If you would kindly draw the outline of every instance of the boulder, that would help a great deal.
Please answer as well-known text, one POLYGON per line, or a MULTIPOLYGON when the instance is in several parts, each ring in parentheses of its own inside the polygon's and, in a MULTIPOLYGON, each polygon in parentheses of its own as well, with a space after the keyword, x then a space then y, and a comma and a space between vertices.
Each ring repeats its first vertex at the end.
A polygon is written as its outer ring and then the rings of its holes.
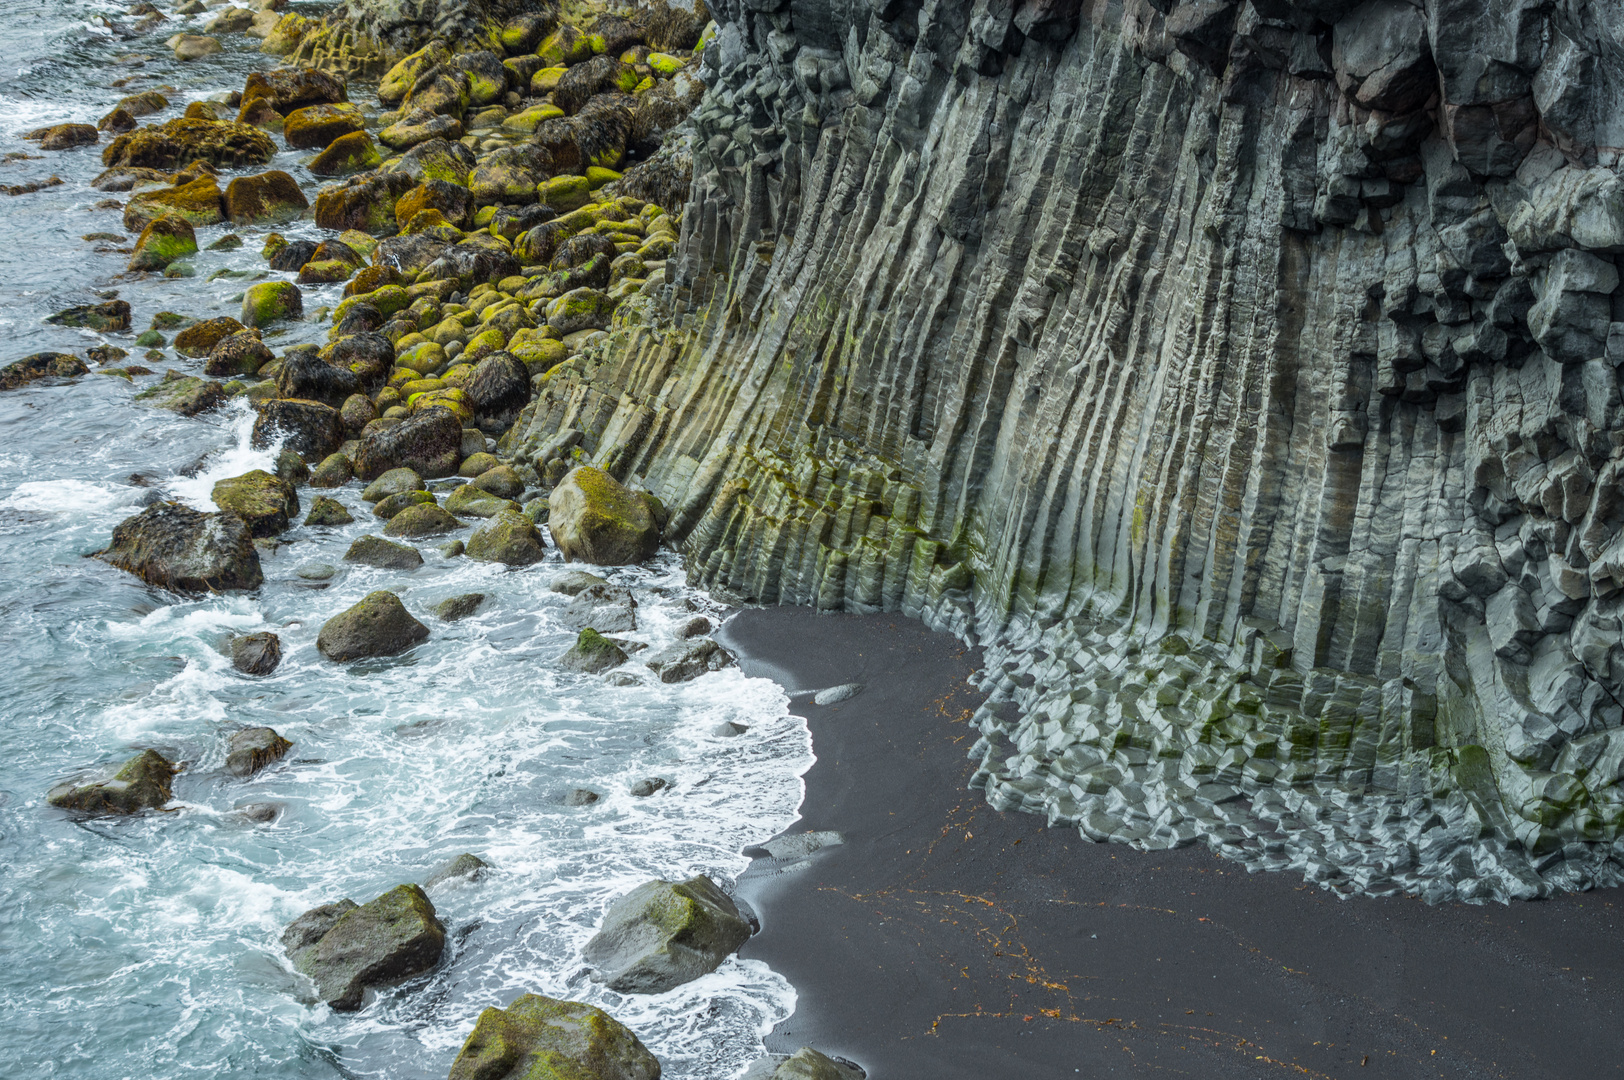
POLYGON ((437 179, 427 179, 403 194, 396 202, 394 212, 398 223, 403 227, 418 214, 427 210, 438 210, 447 223, 465 229, 471 222, 474 205, 468 189, 453 182, 437 179))
POLYGON ((373 235, 388 234, 396 229, 394 206, 399 197, 414 185, 412 178, 401 172, 372 172, 360 174, 345 181, 325 186, 318 191, 314 206, 314 218, 319 227, 339 232, 354 229, 373 235))
MULTIPOLYGON (((336 500, 326 496, 318 496, 313 501, 305 520, 305 525, 316 526, 334 526, 352 523, 354 518, 344 506, 336 500)), ((343 455, 333 455, 341 458, 343 455)))
POLYGON ((239 777, 250 777, 285 756, 293 744, 268 727, 253 727, 236 732, 229 741, 226 762, 227 770, 239 777))
POLYGON ((264 100, 282 116, 306 106, 347 101, 346 88, 342 80, 324 71, 309 67, 285 67, 250 73, 247 77, 239 106, 245 111, 257 100, 264 100))
POLYGON ((355 540, 345 554, 344 561, 351 562, 382 569, 401 570, 415 569, 423 564, 423 558, 415 548, 368 534, 355 540))
POLYGON ((352 370, 329 363, 314 350, 289 350, 285 356, 276 380, 278 395, 283 398, 293 398, 320 402, 331 407, 342 406, 361 389, 361 380, 352 370))
POLYGON ((64 783, 52 788, 47 795, 47 802, 52 806, 91 814, 126 815, 138 813, 143 810, 160 808, 172 798, 171 781, 179 767, 150 748, 129 760, 109 779, 85 783, 64 783))
POLYGON ((474 614, 484 602, 486 595, 481 593, 470 593, 449 598, 436 605, 432 610, 438 619, 448 622, 458 621, 474 614))
POLYGON ((392 468, 376 478, 363 490, 361 497, 364 502, 375 503, 394 495, 424 489, 424 480, 415 470, 408 468, 392 468))
POLYGON ((660 531, 648 503, 601 469, 583 465, 568 473, 549 496, 549 531, 566 559, 604 566, 632 565, 650 558, 658 547, 660 531))
POLYGON ((223 338, 209 351, 204 373, 213 377, 228 377, 254 375, 263 367, 274 360, 274 354, 261 340, 257 331, 246 330, 223 338))
POLYGON ((210 36, 186 34, 174 35, 167 43, 177 59, 184 61, 196 60, 221 52, 223 47, 217 38, 210 36))
POLYGON ((496 430, 512 423, 531 397, 530 376, 524 365, 508 353, 499 351, 481 359, 463 387, 465 402, 478 419, 497 425, 496 430))
POLYGON ((489 864, 469 853, 464 853, 435 868, 422 884, 425 889, 431 889, 438 885, 457 880, 476 882, 482 879, 489 868, 489 864))
POLYGON ((217 122, 204 119, 178 118, 160 126, 144 128, 116 136, 103 152, 102 161, 106 167, 127 166, 171 170, 199 161, 218 167, 243 167, 268 163, 277 149, 271 139, 256 128, 238 122, 217 122))
POLYGON ((310 480, 311 486, 321 488, 332 488, 341 486, 349 482, 353 477, 353 465, 349 457, 341 452, 334 452, 323 459, 312 472, 310 480))
POLYGON ((129 303, 122 300, 113 300, 100 303, 70 307, 47 317, 46 322, 55 325, 86 328, 106 332, 124 331, 130 329, 131 311, 129 303))
POLYGON ((352 607, 328 620, 318 634, 317 646, 323 657, 340 662, 363 658, 396 655, 427 639, 430 631, 410 615, 394 593, 381 590, 372 593, 352 607))
POLYGON ((160 501, 114 527, 110 545, 94 555, 102 561, 133 574, 158 587, 188 592, 205 592, 258 589, 263 578, 251 531, 242 519, 231 513, 204 513, 179 503, 160 501))
POLYGON ((325 103, 306 106, 288 113, 285 118, 283 132, 285 141, 290 149, 324 149, 340 137, 364 131, 365 121, 359 107, 348 103, 325 103))
POLYGON ((235 224, 272 223, 298 219, 309 207, 309 202, 292 176, 279 169, 255 175, 235 178, 228 183, 223 198, 226 219, 235 224))
POLYGON ((689 681, 707 672, 719 670, 735 663, 734 657, 714 641, 706 638, 679 641, 648 657, 644 662, 666 684, 689 681))
POLYGON ((564 595, 574 597, 586 590, 596 586, 609 587, 609 582, 603 578, 584 571, 572 570, 559 575, 550 585, 550 591, 564 595))
POLYGON ((680 883, 657 880, 646 883, 614 903, 606 913, 602 927, 582 950, 586 961, 598 970, 594 978, 620 993, 661 993, 709 973, 749 938, 751 929, 730 898, 702 874, 680 883))
POLYGON ((846 1063, 832 1059, 809 1047, 804 1047, 788 1057, 767 1056, 754 1062, 740 1080, 863 1080, 865 1075, 863 1071, 846 1063))
POLYGON ((373 515, 387 521, 412 506, 422 504, 436 504, 437 500, 433 494, 425 490, 398 493, 377 501, 373 506, 373 515))
POLYGON ((365 480, 375 480, 391 469, 408 468, 426 478, 452 476, 461 460, 462 426, 456 415, 446 408, 432 406, 420 410, 396 426, 373 432, 363 437, 354 459, 357 476, 365 480))
POLYGON ((524 482, 512 465, 498 464, 478 473, 471 482, 470 486, 504 499, 516 499, 524 492, 524 482))
POLYGON ((164 269, 177 260, 196 254, 198 249, 194 225, 180 214, 164 213, 150 220, 141 231, 127 268, 131 271, 156 271, 164 269))
POLYGON ((65 150, 84 145, 92 145, 99 141, 99 132, 97 127, 86 124, 65 123, 31 131, 26 137, 37 140, 41 149, 54 151, 65 150))
POLYGON ((606 294, 594 288, 576 288, 552 301, 547 308, 547 324, 563 336, 583 330, 607 328, 615 308, 615 301, 606 294))
POLYGON ((436 179, 466 186, 468 177, 477 164, 477 159, 472 150, 457 141, 435 138, 414 146, 400 157, 392 170, 409 178, 410 185, 436 179))
POLYGON ((449 1072, 452 1080, 659 1080, 661 1066, 632 1031, 595 1006, 526 993, 513 1001, 506 1010, 488 1007, 481 1015, 449 1072))
POLYGON ((306 912, 287 927, 281 939, 295 969, 314 981, 319 999, 340 1012, 360 1009, 366 988, 393 983, 431 969, 441 958, 447 932, 420 886, 400 885, 367 904, 358 906, 348 899, 306 912))
POLYGON ((412 504, 390 518, 383 532, 388 536, 413 538, 441 535, 462 527, 460 522, 442 507, 431 502, 412 504))
POLYGON ((279 321, 303 319, 302 293, 297 285, 286 281, 267 281, 250 286, 243 295, 240 319, 244 326, 252 328, 263 327, 279 321))
POLYGON ((509 566, 527 566, 543 561, 546 553, 545 544, 538 530, 522 513, 507 510, 499 513, 473 533, 467 542, 466 554, 475 560, 499 562, 509 566))
POLYGON ((218 481, 211 491, 212 501, 222 510, 236 515, 244 520, 254 537, 268 537, 284 531, 299 512, 299 501, 292 484, 263 470, 253 470, 243 475, 218 481))
POLYGON ((297 399, 274 399, 261 404, 252 432, 252 444, 257 448, 267 447, 282 438, 284 448, 293 450, 307 460, 320 460, 334 452, 343 444, 345 436, 342 419, 337 410, 319 402, 297 399))
POLYGON ((89 368, 83 361, 69 354, 54 352, 40 352, 0 368, 0 391, 13 390, 42 379, 69 379, 89 373, 89 368))
POLYGON ((466 484, 453 491, 446 501, 446 509, 453 514, 462 517, 492 518, 505 511, 519 513, 521 509, 516 502, 494 495, 470 484, 466 484))
POLYGON ((385 159, 371 135, 363 131, 355 131, 337 138, 306 164, 311 174, 324 177, 346 176, 376 168, 385 159))
POLYGON ((577 628, 591 627, 600 631, 628 632, 636 629, 635 609, 637 604, 630 591, 604 582, 586 587, 577 592, 560 617, 566 625, 577 628))
POLYGON ((221 406, 228 400, 228 395, 222 384, 194 376, 185 376, 171 370, 160 383, 136 394, 134 400, 151 406, 168 410, 183 416, 194 416, 221 406))
POLYGON ((593 629, 587 628, 580 631, 575 645, 558 658, 558 663, 566 669, 586 674, 595 674, 624 664, 628 659, 627 654, 613 641, 603 636, 593 629))
POLYGON ((182 329, 176 336, 173 343, 175 349, 180 355, 196 358, 206 358, 218 343, 228 337, 248 329, 237 320, 229 317, 219 317, 195 323, 182 329))

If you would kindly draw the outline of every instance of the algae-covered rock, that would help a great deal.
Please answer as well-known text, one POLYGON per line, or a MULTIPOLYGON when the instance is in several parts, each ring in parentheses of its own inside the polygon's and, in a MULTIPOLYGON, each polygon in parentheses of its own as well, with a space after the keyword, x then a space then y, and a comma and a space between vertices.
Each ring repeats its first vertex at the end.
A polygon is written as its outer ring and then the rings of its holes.
POLYGON ((596 978, 620 993, 660 993, 709 973, 749 938, 751 931, 731 899, 702 874, 679 884, 657 879, 640 886, 611 906, 599 931, 585 946, 583 958, 597 970, 596 978))
POLYGON ((428 628, 413 618, 394 593, 381 590, 372 593, 356 604, 328 620, 318 634, 317 646, 322 655, 331 660, 341 662, 364 658, 396 655, 427 639, 428 628))
POLYGON ((284 531, 299 512, 299 501, 292 484, 263 470, 253 470, 243 475, 218 481, 211 491, 212 501, 222 510, 235 514, 247 523, 254 537, 268 537, 284 531))
POLYGON ((461 528, 461 523, 446 510, 432 502, 414 504, 403 509, 390 518, 384 529, 385 535, 410 538, 440 535, 461 528))
POLYGON ((130 328, 131 308, 127 301, 111 300, 93 304, 79 305, 64 309, 46 318, 46 323, 71 327, 82 327, 107 332, 124 331, 130 328))
POLYGON ((131 573, 156 586, 186 592, 205 592, 258 589, 263 580, 258 556, 249 527, 237 515, 226 513, 204 513, 179 503, 161 501, 114 527, 110 545, 94 555, 108 564, 131 573))
POLYGON ((223 196, 213 175, 206 173, 184 183, 164 188, 144 190, 136 194, 126 203, 123 216, 124 227, 130 231, 140 230, 153 219, 166 214, 182 217, 196 226, 214 225, 224 220, 223 196))
POLYGON ((337 1011, 354 1011, 361 1006, 366 988, 393 983, 430 969, 440 960, 447 932, 420 886, 400 885, 367 904, 358 906, 347 900, 317 908, 294 921, 284 932, 282 942, 296 970, 315 981, 318 998, 337 1011))
POLYGON ((85 783, 65 783, 52 788, 47 795, 47 803, 56 807, 90 814, 123 815, 135 814, 143 810, 160 808, 172 798, 171 781, 179 767, 149 748, 128 761, 109 779, 85 783))
POLYGON ((470 593, 449 598, 436 605, 433 610, 437 618, 447 622, 459 621, 476 613, 487 597, 482 593, 470 593))
POLYGON ((197 254, 198 248, 194 226, 184 216, 165 212, 149 221, 141 232, 127 268, 131 271, 155 271, 164 269, 177 260, 197 254))
POLYGON ((567 335, 584 330, 605 329, 609 324, 617 302, 596 288, 575 288, 552 301, 547 308, 547 323, 561 335, 567 335))
POLYGON ((320 402, 331 407, 343 406, 360 388, 361 382, 358 376, 347 367, 340 367, 327 361, 313 350, 289 350, 277 375, 277 388, 280 396, 320 402))
POLYGON ((89 368, 82 360, 70 354, 55 352, 43 352, 34 354, 0 368, 0 391, 13 390, 43 379, 69 379, 88 374, 89 368))
POLYGON ((466 554, 475 560, 499 562, 509 566, 527 566, 543 561, 546 553, 545 543, 536 527, 521 513, 506 509, 493 517, 467 540, 466 554))
POLYGON ((338 411, 323 403, 299 399, 273 399, 260 405, 252 433, 252 445, 261 448, 270 446, 281 438, 285 449, 293 450, 307 460, 321 460, 334 452, 343 444, 345 436, 342 419, 338 411))
POLYGON ((339 177, 374 169, 383 162, 384 157, 371 135, 363 131, 355 131, 337 138, 306 164, 312 174, 325 177, 339 177))
POLYGON ((129 166, 171 170, 199 160, 218 167, 241 167, 268 163, 276 151, 275 144, 264 133, 249 125, 235 122, 219 122, 202 119, 178 118, 157 127, 144 128, 115 137, 103 152, 103 164, 108 167, 129 166))
POLYGON ((289 149, 308 149, 325 148, 340 137, 364 131, 365 121, 359 107, 348 103, 324 103, 306 106, 290 112, 285 116, 283 133, 289 149))
POLYGON ((273 223, 297 219, 309 208, 309 202, 293 177, 284 171, 275 170, 255 175, 235 178, 228 183, 223 198, 226 218, 234 224, 273 223))
POLYGON ((354 518, 344 506, 335 499, 325 496, 317 496, 313 501, 305 520, 305 525, 316 526, 334 526, 352 523, 354 518))
POLYGON ((241 332, 248 328, 231 317, 219 317, 194 323, 180 330, 173 342, 176 352, 181 355, 196 358, 206 358, 215 346, 225 338, 241 332))
POLYGON ((424 490, 424 479, 412 468, 392 468, 373 479, 363 491, 361 497, 364 502, 375 503, 392 496, 407 492, 424 490))
POLYGON ((394 214, 396 200, 414 185, 412 178, 402 172, 371 172, 354 176, 347 180, 325 186, 318 191, 314 206, 314 218, 319 227, 339 232, 354 229, 373 235, 392 233, 397 226, 394 214))
POLYGON ((365 535, 354 541, 344 556, 344 561, 381 569, 408 570, 421 566, 424 560, 417 550, 407 545, 395 543, 373 535, 365 535))
POLYGON ((291 66, 249 73, 245 82, 240 107, 246 110, 255 100, 264 100, 284 116, 306 106, 347 101, 347 92, 343 81, 330 73, 307 66, 291 66))
POLYGON ((442 407, 428 407, 412 415, 396 426, 367 434, 362 440, 354 458, 357 476, 365 480, 375 480, 389 470, 405 467, 427 478, 452 476, 461 460, 462 424, 455 414, 442 407))
POLYGON ((450 513, 462 517, 492 518, 503 512, 519 512, 521 508, 512 500, 497 496, 471 484, 465 484, 454 490, 445 503, 446 508, 450 513))
POLYGON ((585 628, 580 631, 575 645, 558 658, 558 663, 564 668, 586 674, 595 674, 623 664, 628 660, 627 654, 613 641, 605 637, 592 628, 585 628))
POLYGON ((205 373, 213 377, 251 376, 275 359, 271 351, 261 340, 257 331, 246 330, 221 339, 210 349, 205 366, 205 373))
POLYGON ((739 1080, 863 1080, 865 1073, 851 1065, 832 1059, 809 1047, 803 1047, 788 1057, 769 1056, 757 1060, 739 1080))
POLYGON ((353 465, 349 457, 341 452, 333 452, 323 459, 311 473, 310 486, 320 488, 334 488, 347 484, 353 477, 353 465))
POLYGON ((566 559, 584 561, 604 566, 629 565, 649 559, 658 547, 660 530, 647 502, 600 469, 585 465, 569 472, 550 495, 548 529, 566 559))
POLYGON ((427 504, 433 505, 438 503, 433 494, 425 490, 417 490, 397 493, 377 501, 373 506, 373 515, 388 521, 412 505, 427 504))
POLYGON ((239 777, 252 776, 286 755, 293 745, 270 727, 251 727, 235 733, 229 741, 226 763, 227 770, 239 777))
POLYGON ((222 384, 206 379, 170 371, 161 382, 136 394, 134 400, 153 407, 166 409, 183 416, 193 416, 218 408, 228 400, 228 395, 222 384))
POLYGON ((265 281, 252 286, 245 292, 239 319, 247 327, 263 327, 279 321, 303 319, 302 295, 297 284, 285 281, 265 281))
POLYGON ((489 1008, 482 1013, 450 1070, 450 1080, 660 1080, 660 1065, 633 1032, 597 1007, 526 993, 513 1001, 506 1010, 489 1008))

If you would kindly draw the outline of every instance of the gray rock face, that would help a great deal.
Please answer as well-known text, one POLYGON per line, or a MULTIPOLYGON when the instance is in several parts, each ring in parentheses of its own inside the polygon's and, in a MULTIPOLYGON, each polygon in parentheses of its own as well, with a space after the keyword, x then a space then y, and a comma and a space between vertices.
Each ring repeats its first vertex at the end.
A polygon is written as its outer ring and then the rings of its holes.
MULTIPOLYGON (((635 610, 638 604, 629 590, 603 582, 589 585, 576 592, 561 617, 565 625, 579 629, 590 628, 601 632, 622 633, 637 629, 635 610)), ((554 591, 558 591, 559 582, 554 584, 554 591)))
POLYGON ((597 978, 621 993, 660 993, 711 972, 750 936, 750 929, 731 899, 702 874, 679 884, 660 880, 644 883, 611 906, 600 929, 583 950, 586 961, 597 969, 597 978))
POLYGON ((96 557, 155 586, 186 592, 257 589, 264 579, 250 529, 242 519, 231 513, 202 513, 177 502, 156 503, 114 527, 110 546, 96 553, 96 557))
POLYGON ((443 407, 433 406, 422 410, 395 426, 366 435, 362 440, 354 458, 355 472, 361 479, 372 481, 395 469, 410 469, 426 479, 453 475, 461 459, 462 427, 455 415, 443 407))
POLYGON ((1478 900, 1617 882, 1624 823, 1624 568, 1620 390, 1624 313, 1611 269, 1624 249, 1624 94, 1613 5, 1586 0, 1556 8, 1288 1, 1282 5, 870 4, 717 0, 720 35, 704 55, 709 90, 690 141, 695 178, 665 290, 623 300, 612 360, 555 371, 497 449, 525 462, 567 437, 598 467, 659 494, 696 583, 758 602, 912 614, 988 645, 977 782, 996 806, 1021 807, 1100 838, 1152 848, 1202 842, 1251 866, 1293 870, 1336 890, 1478 900))
POLYGON ((319 998, 338 1012, 360 1009, 366 988, 399 981, 432 968, 439 961, 447 934, 426 894, 416 885, 400 885, 363 906, 347 899, 311 910, 292 922, 283 933, 283 945, 296 970, 314 980, 319 998))
POLYGON ((678 641, 648 657, 644 662, 665 684, 689 681, 708 672, 720 670, 735 663, 733 656, 715 642, 707 638, 678 641))

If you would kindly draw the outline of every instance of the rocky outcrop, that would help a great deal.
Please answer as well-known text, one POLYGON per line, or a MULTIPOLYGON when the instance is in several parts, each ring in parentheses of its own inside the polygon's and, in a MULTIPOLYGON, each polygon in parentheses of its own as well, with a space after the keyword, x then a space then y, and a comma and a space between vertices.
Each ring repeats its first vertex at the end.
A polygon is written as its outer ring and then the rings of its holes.
POLYGON ((688 143, 696 176, 665 284, 621 303, 603 343, 553 371, 500 447, 541 471, 566 431, 591 463, 664 499, 696 584, 752 600, 911 613, 988 647, 977 782, 996 806, 1026 808, 1097 838, 1155 847, 1202 842, 1253 867, 1290 869, 1333 888, 1444 899, 1531 896, 1619 880, 1624 817, 1624 571, 1616 548, 1624 514, 1619 378, 1624 324, 1614 260, 1624 249, 1624 89, 1615 77, 1624 29, 1596 0, 1535 7, 1506 0, 1059 3, 716 0, 720 32, 704 55, 709 90, 688 143))
POLYGON ((740 916, 732 900, 704 875, 678 883, 656 880, 638 887, 610 907, 597 934, 584 947, 584 957, 597 971, 596 977, 610 988, 623 993, 660 993, 713 971, 751 935, 750 925, 740 916))

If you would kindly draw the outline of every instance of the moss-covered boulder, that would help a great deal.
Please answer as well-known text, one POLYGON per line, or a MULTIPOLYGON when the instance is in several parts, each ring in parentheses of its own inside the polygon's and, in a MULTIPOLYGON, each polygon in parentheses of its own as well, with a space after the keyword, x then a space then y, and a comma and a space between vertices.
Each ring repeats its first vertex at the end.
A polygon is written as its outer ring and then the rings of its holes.
POLYGON ((83 327, 106 332, 127 330, 130 326, 131 310, 129 303, 122 300, 112 300, 94 304, 79 305, 61 310, 48 317, 46 323, 71 327, 83 327))
POLYGON ((809 1047, 804 1047, 787 1057, 769 1056, 757 1060, 739 1080, 862 1080, 865 1074, 859 1069, 831 1058, 809 1047))
POLYGON ((141 230, 154 219, 167 214, 181 217, 196 226, 205 226, 219 223, 224 219, 221 191, 214 176, 206 174, 182 184, 164 188, 144 190, 133 195, 124 208, 123 221, 125 229, 133 232, 141 230))
POLYGON ((297 285, 286 281, 265 281, 252 286, 245 291, 239 318, 245 327, 262 327, 281 321, 303 319, 302 293, 297 285))
POLYGON ((445 221, 462 229, 470 223, 474 206, 472 196, 466 187, 445 180, 429 179, 411 189, 402 195, 395 205, 395 217, 402 228, 424 210, 438 210, 445 221))
POLYGON ((390 520, 409 507, 422 504, 437 505, 436 497, 428 490, 416 490, 393 494, 374 503, 372 511, 375 516, 386 521, 390 520))
POLYGON ((558 663, 566 669, 586 674, 595 674, 624 664, 629 657, 618 644, 591 628, 580 630, 576 644, 558 658, 558 663))
POLYGON ((552 168, 552 159, 545 149, 527 144, 498 148, 483 159, 470 175, 469 189, 479 206, 498 204, 515 205, 536 202, 538 185, 546 179, 552 168))
MULTIPOLYGON (((226 763, 227 770, 239 777, 252 776, 286 755, 293 744, 269 727, 251 727, 235 733, 229 741, 226 763)), ((269 637, 275 641, 274 635, 249 635, 236 640, 244 641, 250 638, 269 637)), ((263 675, 269 672, 255 672, 263 675)), ((280 650, 276 654, 280 659, 280 650)))
POLYGON ((396 655, 427 639, 430 631, 409 613, 394 593, 380 590, 328 620, 318 634, 317 647, 321 654, 330 660, 341 662, 364 658, 396 655))
POLYGON ((88 373, 89 369, 84 361, 70 354, 55 352, 40 352, 0 368, 0 391, 14 390, 43 379, 71 379, 88 373))
POLYGON ((283 116, 306 106, 347 101, 345 82, 332 74, 312 67, 294 66, 253 72, 248 75, 242 93, 240 107, 245 110, 257 100, 264 100, 283 116))
POLYGON ((98 127, 86 124, 67 123, 34 130, 28 133, 26 138, 37 140, 41 149, 53 151, 65 150, 85 145, 94 145, 99 139, 98 127))
POLYGON ((400 493, 424 490, 424 480, 413 468, 397 467, 388 470, 374 478, 363 491, 361 497, 364 502, 375 503, 400 493))
POLYGON ((593 196, 589 181, 583 176, 568 175, 553 177, 539 184, 537 190, 538 199, 560 213, 567 213, 593 203, 593 196))
POLYGON ((337 1011, 353 1011, 361 1007, 366 988, 393 983, 428 970, 441 959, 447 932, 420 886, 400 885, 367 904, 358 906, 348 899, 306 912, 287 927, 281 939, 295 969, 314 981, 319 999, 337 1011))
POLYGON ((516 499, 524 492, 524 481, 513 467, 505 464, 497 464, 480 472, 472 481, 471 486, 505 499, 516 499))
POLYGON ((373 432, 363 437, 355 456, 356 473, 361 479, 372 481, 391 469, 407 468, 426 478, 452 476, 461 460, 462 424, 454 413, 442 407, 430 407, 419 411, 393 427, 373 432))
POLYGON ((324 457, 312 472, 309 482, 312 487, 321 488, 336 488, 348 483, 353 477, 353 465, 349 456, 338 451, 324 457))
POLYGON ((307 460, 321 460, 338 449, 344 442, 345 434, 341 417, 337 410, 323 403, 299 399, 278 399, 261 403, 252 432, 252 442, 257 448, 269 447, 281 439, 284 449, 291 449, 307 460))
POLYGON ((384 529, 385 536, 414 538, 439 535, 453 531, 461 527, 461 523, 446 510, 431 501, 426 503, 415 503, 402 509, 391 517, 384 529))
POLYGON ((520 506, 512 500, 494 495, 468 483, 452 491, 445 504, 447 511, 460 517, 492 518, 504 512, 520 512, 520 506))
POLYGON ((606 294, 594 288, 577 288, 550 302, 546 312, 548 325, 564 336, 584 330, 603 329, 608 327, 616 305, 615 301, 606 294))
POLYGON ((524 993, 505 1009, 489 1008, 482 1012, 450 1071, 450 1080, 660 1080, 660 1065, 632 1031, 595 1006, 524 993))
POLYGON ((127 268, 131 271, 161 271, 177 260, 195 255, 199 251, 194 227, 190 221, 178 214, 164 213, 150 220, 141 231, 127 268))
POLYGON ((47 802, 52 806, 88 814, 109 815, 128 815, 162 807, 172 798, 171 781, 179 767, 149 748, 128 761, 110 778, 86 783, 69 782, 55 786, 47 793, 47 802))
POLYGON ((115 137, 103 152, 103 164, 108 167, 127 166, 172 170, 199 160, 218 167, 243 167, 268 163, 277 149, 267 135, 250 125, 234 122, 217 122, 203 119, 179 118, 159 126, 144 128, 115 137))
POLYGON ((225 216, 234 224, 271 223, 293 220, 302 216, 309 207, 309 202, 292 176, 284 171, 273 170, 264 173, 235 178, 228 183, 224 195, 225 216))
POLYGON ((237 320, 229 317, 220 317, 191 324, 180 330, 173 342, 175 350, 181 355, 196 358, 206 358, 215 346, 226 337, 240 333, 247 328, 237 320))
POLYGON ((639 564, 653 555, 659 544, 660 530, 647 501, 598 468, 583 465, 567 474, 550 495, 548 527, 556 544, 567 559, 607 566, 639 564))
POLYGON ((299 501, 292 484, 265 471, 256 469, 240 476, 217 481, 211 492, 211 499, 221 510, 235 514, 247 523, 254 537, 273 536, 285 530, 300 511, 299 501))
POLYGON ((417 80, 434 68, 451 60, 451 53, 444 41, 436 39, 424 48, 408 55, 393 66, 380 80, 377 91, 380 101, 387 105, 395 105, 404 99, 417 80))
POLYGON ((314 218, 318 226, 338 232, 354 229, 373 235, 387 234, 397 229, 393 208, 399 197, 414 185, 413 178, 402 172, 368 172, 319 189, 314 205, 314 218))
POLYGON ((307 167, 312 174, 325 177, 339 177, 374 169, 383 162, 384 157, 372 136, 364 131, 355 131, 335 138, 326 148, 307 163, 307 167))
POLYGON ((590 38, 575 25, 566 24, 560 26, 546 37, 537 48, 536 53, 552 67, 566 67, 588 61, 593 55, 590 38))
POLYGON ((638 887, 610 907, 597 934, 587 944, 582 955, 597 971, 595 977, 620 993, 660 993, 709 973, 750 937, 751 929, 730 898, 702 874, 679 884, 658 879, 638 887))
POLYGON ((136 394, 134 400, 148 406, 167 410, 182 416, 195 416, 215 409, 226 403, 229 396, 222 384, 208 379, 185 375, 171 370, 162 381, 136 394))
POLYGON ((416 549, 407 545, 396 543, 371 534, 360 537, 353 542, 344 557, 344 561, 380 569, 409 570, 422 566, 424 560, 416 549))
POLYGON ((426 109, 420 109, 409 113, 400 120, 382 129, 378 134, 378 140, 392 149, 401 152, 434 140, 454 141, 462 138, 463 126, 456 116, 435 113, 426 109))
POLYGON ((476 531, 467 541, 466 554, 476 560, 498 562, 510 566, 529 566, 545 559, 546 549, 542 536, 531 521, 521 513, 511 510, 503 510, 495 515, 476 531))
POLYGON ((361 380, 353 370, 329 362, 313 349, 289 350, 284 356, 277 378, 278 393, 282 397, 317 401, 333 407, 340 407, 361 389, 361 380))
POLYGON ((325 148, 340 137, 364 131, 365 121, 359 107, 348 103, 326 103, 307 106, 293 111, 285 115, 283 134, 289 149, 310 149, 325 148))
POLYGON ((155 503, 113 528, 110 546, 94 554, 97 559, 136 575, 151 585, 182 592, 207 592, 256 589, 264 580, 251 532, 241 518, 229 513, 204 513, 175 502, 155 503))
POLYGON ((344 505, 329 496, 317 496, 313 501, 305 520, 305 525, 318 526, 334 526, 352 523, 354 519, 344 505))
POLYGON ((213 377, 247 376, 257 374, 259 370, 274 361, 274 356, 269 347, 262 342, 257 331, 245 330, 219 340, 209 351, 204 372, 213 377))
POLYGON ((486 593, 470 593, 451 597, 436 604, 432 610, 438 619, 448 622, 458 621, 476 613, 486 599, 486 593))

